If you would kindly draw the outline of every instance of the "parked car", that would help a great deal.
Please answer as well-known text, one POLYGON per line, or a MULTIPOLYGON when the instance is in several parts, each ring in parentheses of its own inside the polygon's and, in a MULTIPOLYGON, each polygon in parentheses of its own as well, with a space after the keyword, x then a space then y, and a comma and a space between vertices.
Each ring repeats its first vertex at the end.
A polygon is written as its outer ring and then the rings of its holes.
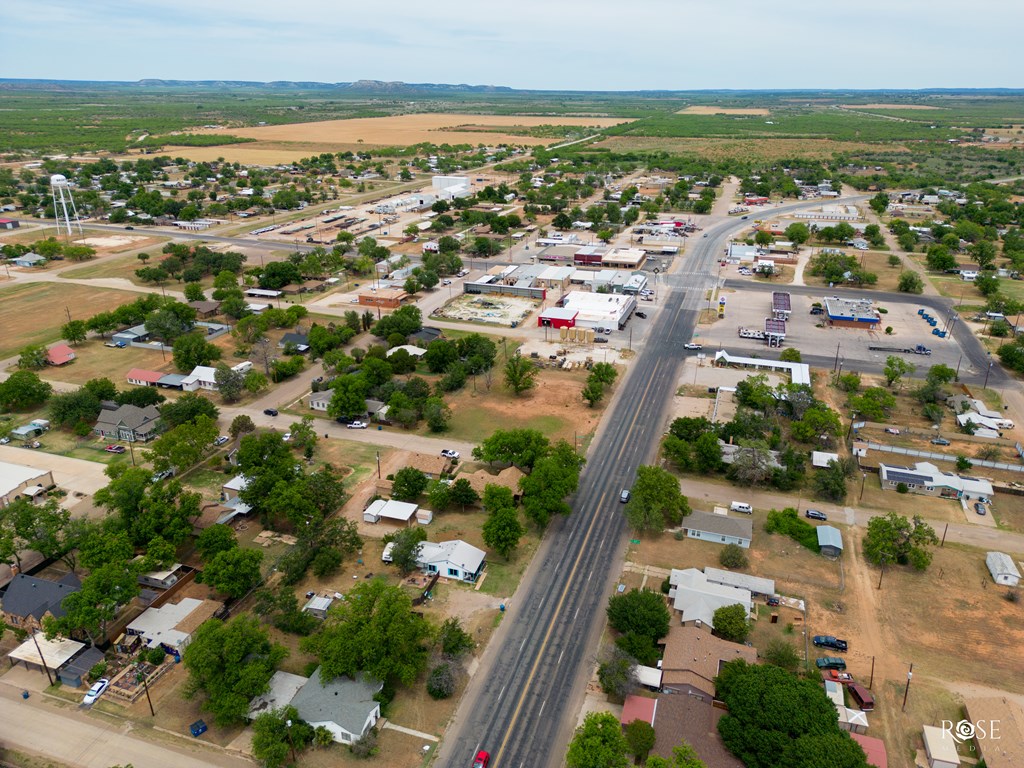
POLYGON ((608 343, 608 339, 605 337, 599 336, 595 336, 594 341, 594 343, 608 343))
POLYGON ((975 503, 974 508, 977 514, 982 515, 986 515, 986 509, 984 505, 980 503, 975 503))
POLYGON ((647 319, 647 314, 644 312, 640 311, 636 311, 635 313, 636 317, 643 319, 647 319))
POLYGON ((124 348, 127 346, 126 342, 120 341, 111 341, 104 344, 105 347, 116 348, 124 348))
POLYGON ((368 425, 364 422, 360 421, 353 421, 347 425, 347 429, 367 429, 368 425))
POLYGON ((845 671, 846 667, 846 663, 843 659, 835 657, 820 657, 815 660, 816 666, 820 669, 825 669, 845 671))
POLYGON ((286 432, 283 436, 283 441, 288 442, 290 441, 292 437, 292 433, 290 432, 286 432))
POLYGON ((155 483, 173 477, 175 474, 175 470, 173 467, 166 470, 159 472, 155 473, 151 478, 151 482, 155 483))
POLYGON ((684 345, 684 349, 691 350, 702 350, 702 344, 694 342, 690 342, 685 344, 684 345))
POLYGON ((460 454, 458 451, 451 449, 443 449, 440 453, 441 456, 445 458, 458 460, 460 458, 460 454))
POLYGON ((895 435, 900 435, 900 430, 896 428, 891 427, 887 427, 883 430, 888 434, 895 435))
POLYGON ((269 416, 276 417, 279 413, 277 409, 272 408, 268 408, 263 411, 264 414, 269 416))
POLYGON ((852 675, 848 673, 835 670, 828 670, 822 673, 826 680, 827 679, 832 680, 841 684, 846 685, 853 683, 854 679, 852 675))
POLYGON ((482 750, 477 753, 473 763, 473 768, 488 768, 489 764, 490 754, 487 752, 482 750))
POLYGON ((838 651, 848 651, 848 642, 837 638, 833 636, 814 636, 812 641, 815 646, 827 648, 838 651))
POLYGON ((107 445, 104 450, 107 452, 117 454, 122 454, 126 452, 125 446, 112 444, 113 445, 107 445))
POLYGON ((631 491, 627 489, 623 489, 621 492, 619 497, 620 503, 628 503, 631 498, 631 491))
POLYGON ((776 607, 780 605, 780 600, 778 596, 766 596, 766 602, 768 606, 776 607))
POLYGON ((346 417, 337 417, 336 420, 337 423, 347 425, 351 424, 356 420, 350 417, 346 417))
POLYGON ((1 438, 0 439, 0 445, 5 445, 10 443, 10 438, 6 436, 5 436, 1 438))
POLYGON ((229 442, 230 438, 227 436, 222 435, 218 437, 214 442, 215 446, 221 446, 229 442))
POLYGON ((947 439, 938 437, 931 440, 930 442, 935 445, 944 446, 948 446, 952 443, 947 439))
POLYGON ((445 279, 443 280, 442 281, 442 285, 451 285, 452 283, 453 282, 449 279, 445 279))
POLYGON ((817 520, 822 521, 827 521, 827 515, 821 511, 812 509, 805 510, 805 517, 809 519, 817 520))
POLYGON ((107 689, 109 685, 109 679, 105 678, 99 678, 89 690, 83 699, 82 703, 85 705, 92 705, 107 689))

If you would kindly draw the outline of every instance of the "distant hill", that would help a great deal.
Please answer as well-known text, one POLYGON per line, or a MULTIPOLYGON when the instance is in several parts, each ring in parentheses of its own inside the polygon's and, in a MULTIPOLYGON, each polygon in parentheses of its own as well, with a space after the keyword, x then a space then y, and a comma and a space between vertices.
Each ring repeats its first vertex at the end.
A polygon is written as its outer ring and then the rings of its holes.
POLYGON ((515 93, 516 90, 505 86, 422 83, 413 84, 396 81, 363 80, 351 82, 279 81, 268 82, 224 80, 187 80, 147 79, 136 81, 88 81, 0 78, 0 89, 11 90, 38 90, 69 91, 86 88, 137 88, 142 89, 165 88, 180 88, 193 90, 258 89, 289 91, 328 90, 371 95, 393 95, 416 94, 441 95, 449 93, 515 93))

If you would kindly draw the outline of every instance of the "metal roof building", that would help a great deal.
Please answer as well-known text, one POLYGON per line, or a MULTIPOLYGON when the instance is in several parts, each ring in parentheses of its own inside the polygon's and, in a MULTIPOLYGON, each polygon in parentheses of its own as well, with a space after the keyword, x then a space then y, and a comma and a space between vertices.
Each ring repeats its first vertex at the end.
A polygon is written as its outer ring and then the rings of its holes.
POLYGON ((829 557, 836 557, 840 556, 843 550, 843 544, 841 534, 839 530, 832 526, 820 526, 816 529, 820 553, 829 557))
POLYGON ((754 595, 775 595, 775 583, 773 579, 762 578, 742 573, 736 573, 712 567, 705 567, 704 572, 706 579, 709 583, 735 587, 748 590, 754 595))

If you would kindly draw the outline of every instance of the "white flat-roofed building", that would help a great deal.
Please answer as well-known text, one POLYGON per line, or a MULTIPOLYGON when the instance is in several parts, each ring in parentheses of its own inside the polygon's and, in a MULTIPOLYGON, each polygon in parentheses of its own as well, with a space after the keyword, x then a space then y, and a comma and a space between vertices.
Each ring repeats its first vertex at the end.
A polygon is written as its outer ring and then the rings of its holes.
POLYGON ((562 303, 564 308, 577 311, 575 323, 576 327, 621 329, 630 315, 636 308, 636 300, 634 296, 622 294, 588 293, 573 291, 565 295, 562 303))

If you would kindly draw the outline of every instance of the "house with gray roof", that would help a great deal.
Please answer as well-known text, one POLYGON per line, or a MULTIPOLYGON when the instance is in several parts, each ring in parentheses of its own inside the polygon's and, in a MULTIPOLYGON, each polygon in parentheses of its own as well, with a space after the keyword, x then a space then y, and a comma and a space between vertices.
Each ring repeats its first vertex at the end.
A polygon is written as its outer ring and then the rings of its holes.
POLYGON ((832 526, 818 526, 816 530, 819 548, 819 552, 826 557, 837 558, 842 555, 843 545, 841 534, 839 530, 832 526))
POLYGON ((331 731, 336 742, 350 744, 362 738, 376 723, 380 717, 380 704, 373 697, 382 690, 383 683, 358 673, 355 679, 344 676, 336 677, 325 684, 321 679, 319 667, 302 686, 289 703, 296 709, 300 718, 315 728, 321 726, 331 731))
POLYGON ((92 431, 102 437, 133 442, 146 442, 156 437, 162 430, 159 410, 153 405, 142 407, 129 404, 119 406, 116 410, 102 409, 92 431))
POLYGON ((670 589, 668 594, 674 608, 681 616, 681 623, 685 626, 696 626, 709 630, 713 630, 713 616, 717 609, 735 604, 743 605, 748 616, 753 612, 753 604, 751 592, 747 589, 710 583, 704 573, 694 568, 684 570, 672 569, 669 577, 670 589))
POLYGON ((684 518, 683 525, 687 537, 723 544, 736 544, 744 548, 749 548, 752 540, 752 522, 750 518, 737 518, 702 512, 693 512, 688 516, 684 518))
POLYGON ((708 583, 734 587, 749 590, 753 595, 768 596, 775 596, 775 583, 773 579, 760 578, 747 574, 733 572, 711 567, 704 567, 704 574, 708 583))
POLYGON ((6 624, 15 629, 30 631, 41 629, 43 619, 47 616, 58 618, 66 615, 61 603, 67 596, 79 590, 81 583, 75 573, 68 573, 58 581, 51 581, 23 574, 16 574, 9 584, 0 602, 0 611, 6 624))
POLYGON ((46 258, 33 252, 29 252, 20 256, 15 257, 11 259, 12 264, 21 267, 29 267, 38 266, 46 262, 46 258))
POLYGON ((478 579, 486 564, 486 552, 461 540, 452 540, 438 543, 422 542, 417 555, 417 565, 429 574, 438 573, 442 576, 472 583, 478 579))

